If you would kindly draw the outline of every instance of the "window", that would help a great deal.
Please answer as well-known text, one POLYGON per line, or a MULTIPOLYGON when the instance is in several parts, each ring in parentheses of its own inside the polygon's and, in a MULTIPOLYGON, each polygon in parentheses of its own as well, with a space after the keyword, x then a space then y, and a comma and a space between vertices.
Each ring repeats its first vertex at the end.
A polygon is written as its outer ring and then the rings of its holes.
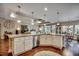
POLYGON ((75 34, 78 34, 79 36, 79 25, 75 25, 75 34))
POLYGON ((68 25, 70 26, 62 26, 62 34, 68 34, 66 33, 73 34, 73 25, 68 25))

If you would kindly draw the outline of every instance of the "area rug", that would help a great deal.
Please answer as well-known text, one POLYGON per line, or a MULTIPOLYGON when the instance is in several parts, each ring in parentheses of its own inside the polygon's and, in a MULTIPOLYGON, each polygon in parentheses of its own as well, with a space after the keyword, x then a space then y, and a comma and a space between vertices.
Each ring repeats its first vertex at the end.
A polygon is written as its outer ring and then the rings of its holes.
POLYGON ((60 54, 50 51, 40 51, 36 53, 35 52, 34 56, 62 56, 60 54))

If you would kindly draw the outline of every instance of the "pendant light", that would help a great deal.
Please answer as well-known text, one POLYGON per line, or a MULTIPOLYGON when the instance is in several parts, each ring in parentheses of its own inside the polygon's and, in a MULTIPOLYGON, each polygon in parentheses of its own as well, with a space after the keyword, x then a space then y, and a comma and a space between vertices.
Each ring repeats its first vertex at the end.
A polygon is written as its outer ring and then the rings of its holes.
POLYGON ((57 12, 57 24, 55 25, 60 25, 59 20, 59 14, 61 13, 57 12))
MULTIPOLYGON (((20 13, 20 11, 21 6, 20 5, 16 6, 18 7, 18 12, 15 13, 18 14, 20 13)), ((17 23, 21 23, 21 20, 17 20, 17 23)))
MULTIPOLYGON (((20 5, 16 6, 18 7, 18 11, 16 13, 18 16, 20 14, 20 10, 21 6, 20 5)), ((17 28, 17 29, 20 33, 21 28, 19 25, 17 28)), ((21 21, 22 20, 17 20, 17 22, 20 26, 21 21)))
POLYGON ((34 12, 32 12, 32 21, 31 25, 34 25, 34 19, 33 18, 34 12))
POLYGON ((15 13, 20 13, 21 9, 20 11, 21 7, 20 5, 16 6, 18 7, 18 11, 15 13))
MULTIPOLYGON (((44 14, 44 19, 46 19, 46 14, 44 14)), ((44 26, 46 25, 45 23, 44 26)))

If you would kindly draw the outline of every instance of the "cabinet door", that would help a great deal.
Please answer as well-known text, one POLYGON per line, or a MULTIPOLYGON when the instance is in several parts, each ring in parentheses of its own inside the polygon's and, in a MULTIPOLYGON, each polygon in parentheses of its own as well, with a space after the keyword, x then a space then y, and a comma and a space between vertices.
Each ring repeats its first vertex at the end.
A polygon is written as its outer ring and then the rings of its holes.
POLYGON ((62 39, 63 40, 62 36, 53 36, 53 40, 52 43, 53 41, 52 45, 58 48, 62 49, 63 43, 62 39))
POLYGON ((46 41, 46 35, 41 35, 40 38, 40 45, 46 45, 47 44, 46 41))
POLYGON ((46 44, 47 46, 51 46, 52 44, 52 36, 50 35, 46 35, 46 44))
POLYGON ((31 50, 33 47, 33 37, 31 36, 29 37, 25 37, 25 51, 31 50))
POLYGON ((23 37, 21 38, 15 38, 14 41, 13 47, 14 53, 15 55, 23 52, 24 50, 24 38, 23 37))

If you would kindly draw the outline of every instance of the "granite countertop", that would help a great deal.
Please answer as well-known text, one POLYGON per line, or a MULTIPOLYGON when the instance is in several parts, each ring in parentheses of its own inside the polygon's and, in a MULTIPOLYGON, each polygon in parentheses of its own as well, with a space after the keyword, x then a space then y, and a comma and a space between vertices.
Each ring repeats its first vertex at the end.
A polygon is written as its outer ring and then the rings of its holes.
POLYGON ((16 34, 8 35, 10 34, 6 35, 10 38, 24 37, 33 36, 47 35, 51 35, 56 36, 65 36, 61 34, 16 34))
POLYGON ((20 37, 26 37, 31 36, 35 36, 35 34, 11 34, 13 35, 8 35, 9 38, 13 38, 20 37))

